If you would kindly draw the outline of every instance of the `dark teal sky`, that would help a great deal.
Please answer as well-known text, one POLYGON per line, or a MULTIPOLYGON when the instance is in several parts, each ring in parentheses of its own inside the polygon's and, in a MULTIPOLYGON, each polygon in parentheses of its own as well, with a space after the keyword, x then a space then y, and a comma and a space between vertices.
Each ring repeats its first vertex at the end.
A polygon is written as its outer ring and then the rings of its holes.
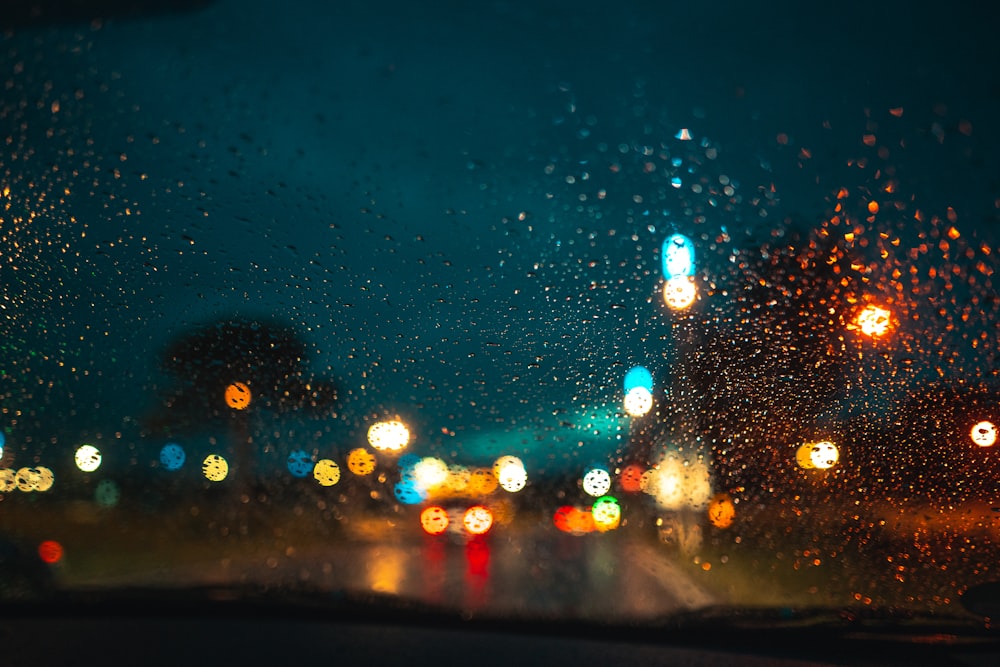
POLYGON ((428 445, 443 428, 487 432, 521 427, 551 433, 564 411, 578 415, 620 400, 620 378, 632 363, 645 363, 663 376, 671 369, 670 322, 656 295, 661 238, 677 230, 695 237, 706 281, 734 249, 751 247, 786 227, 786 215, 807 228, 826 215, 833 188, 870 189, 876 168, 848 167, 872 121, 893 149, 881 168, 892 168, 918 208, 941 213, 953 205, 965 236, 997 241, 999 78, 990 25, 965 2, 934 12, 914 12, 911 3, 767 3, 523 3, 263 2, 217 1, 201 11, 106 22, 20 28, 2 39, 4 76, 14 83, 4 108, 16 146, 2 153, 2 177, 27 209, 45 212, 19 239, 43 239, 20 253, 30 281, 2 268, 5 293, 21 305, 5 312, 10 357, 45 356, 12 369, 5 393, 20 405, 42 403, 55 420, 111 433, 155 396, 162 381, 151 368, 157 352, 177 330, 219 316, 265 314, 290 321, 315 347, 314 367, 342 378, 345 419, 336 428, 355 429, 371 414, 397 411, 417 421, 428 445), (68 195, 47 211, 32 193, 28 181, 68 195), (737 197, 713 196, 726 179, 737 197), (680 128, 690 128, 694 142, 673 139, 680 128), (729 244, 709 247, 724 232, 729 244), (688 189, 704 178, 703 192, 688 189))

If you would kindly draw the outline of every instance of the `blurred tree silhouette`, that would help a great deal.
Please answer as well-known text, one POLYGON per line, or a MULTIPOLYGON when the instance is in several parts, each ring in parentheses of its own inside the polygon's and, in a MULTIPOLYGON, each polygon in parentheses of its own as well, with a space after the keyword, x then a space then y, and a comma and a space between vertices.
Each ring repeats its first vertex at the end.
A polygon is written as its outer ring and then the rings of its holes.
POLYGON ((336 387, 331 379, 312 376, 307 367, 308 347, 292 327, 272 321, 229 319, 216 321, 179 334, 160 354, 159 366, 175 383, 168 390, 163 406, 172 431, 190 426, 204 426, 206 422, 248 414, 262 409, 277 412, 300 411, 309 417, 332 413, 337 399, 336 387), (233 410, 224 401, 225 389, 234 382, 243 382, 251 389, 252 399, 247 410, 233 410))
POLYGON ((291 413, 305 417, 333 416, 337 400, 336 385, 332 379, 314 376, 307 367, 308 346, 292 327, 272 320, 231 318, 214 321, 180 333, 164 348, 159 359, 159 367, 171 380, 158 405, 143 421, 143 428, 151 433, 172 436, 223 427, 227 433, 236 474, 244 486, 256 483, 255 465, 257 453, 253 443, 251 419, 265 411, 276 414, 291 413), (250 389, 251 401, 244 409, 235 409, 225 403, 226 388, 239 381, 250 389))

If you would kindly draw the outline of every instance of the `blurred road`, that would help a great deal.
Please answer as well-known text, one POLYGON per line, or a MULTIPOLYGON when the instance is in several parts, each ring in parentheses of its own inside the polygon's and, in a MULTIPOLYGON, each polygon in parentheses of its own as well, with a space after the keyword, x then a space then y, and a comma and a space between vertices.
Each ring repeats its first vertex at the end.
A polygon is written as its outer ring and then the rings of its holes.
MULTIPOLYGON (((380 539, 337 536, 273 540, 275 531, 267 530, 267 537, 235 536, 213 541, 216 558, 204 542, 197 545, 197 556, 183 542, 177 542, 174 557, 159 544, 155 564, 126 571, 104 567, 98 576, 77 577, 68 555, 63 584, 70 586, 196 586, 208 584, 305 584, 325 589, 391 594, 469 613, 508 614, 598 619, 650 617, 714 603, 712 597, 688 578, 673 560, 675 554, 645 535, 625 531, 581 536, 566 535, 549 526, 503 526, 482 537, 468 539, 455 535, 430 536, 411 531, 387 530, 383 521, 380 539)), ((106 564, 111 561, 107 542, 101 546, 106 564)))

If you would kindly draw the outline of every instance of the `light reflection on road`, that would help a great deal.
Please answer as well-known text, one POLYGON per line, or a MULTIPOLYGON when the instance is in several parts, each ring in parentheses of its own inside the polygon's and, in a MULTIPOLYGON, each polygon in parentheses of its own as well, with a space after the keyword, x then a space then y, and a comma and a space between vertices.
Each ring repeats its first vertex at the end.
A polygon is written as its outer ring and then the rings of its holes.
POLYGON ((270 549, 248 545, 235 551, 226 547, 226 558, 181 566, 174 570, 103 577, 79 583, 90 586, 157 586, 157 582, 169 581, 172 586, 222 585, 264 583, 293 585, 306 584, 329 590, 394 595, 471 614, 597 619, 646 618, 713 603, 712 597, 682 572, 670 551, 658 547, 651 539, 622 532, 580 537, 563 534, 544 527, 492 534, 465 540, 415 534, 380 542, 344 539, 287 549, 277 557, 270 549))

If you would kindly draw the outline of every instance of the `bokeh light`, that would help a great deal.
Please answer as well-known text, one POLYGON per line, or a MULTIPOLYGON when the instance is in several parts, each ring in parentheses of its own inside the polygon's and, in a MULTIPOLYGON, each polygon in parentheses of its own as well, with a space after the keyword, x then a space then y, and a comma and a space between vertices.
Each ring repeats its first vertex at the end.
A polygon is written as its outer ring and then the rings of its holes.
POLYGON ((397 464, 398 468, 401 472, 407 470, 412 471, 412 468, 420 461, 420 457, 418 455, 411 453, 407 453, 400 456, 397 460, 397 464))
POLYGON ((796 461, 799 466, 804 469, 828 469, 833 467, 839 459, 839 449, 831 442, 825 441, 814 443, 806 443, 800 446, 796 453, 796 461))
POLYGON ((84 472, 92 472, 96 470, 100 467, 102 460, 102 456, 99 450, 91 444, 84 444, 77 449, 74 458, 78 469, 84 472))
POLYGON ((437 506, 429 506, 422 511, 420 517, 421 525, 424 531, 432 535, 437 535, 446 531, 449 525, 450 520, 447 512, 444 508, 437 506))
POLYGON ((664 303, 673 310, 683 310, 691 306, 694 302, 697 296, 697 289, 693 279, 685 276, 672 277, 664 283, 663 294, 664 303))
POLYGON ((612 481, 610 473, 605 469, 597 466, 587 469, 584 475, 582 481, 583 490, 589 495, 595 497, 600 497, 607 493, 610 489, 612 481))
POLYGON ((305 478, 313 470, 314 464, 312 456, 307 452, 298 448, 289 453, 286 462, 286 467, 293 476, 297 478, 305 478))
POLYGON ((641 488, 641 482, 642 476, 645 471, 644 467, 638 464, 629 464, 622 469, 619 475, 619 482, 623 491, 630 493, 640 492, 641 488))
POLYGON ((396 419, 392 421, 379 421, 372 425, 367 432, 367 439, 372 448, 378 451, 386 453, 394 453, 402 451, 409 443, 410 435, 406 425, 396 419))
POLYGON ((234 410, 244 410, 251 404, 252 395, 248 385, 242 382, 234 382, 226 387, 224 394, 224 398, 227 405, 234 410))
POLYGON ((15 481, 17 489, 23 492, 31 492, 36 490, 40 477, 36 469, 28 467, 23 467, 16 472, 15 481))
POLYGON ((47 491, 51 489, 54 483, 54 474, 52 470, 47 467, 39 466, 35 468, 37 475, 35 490, 41 492, 47 491))
POLYGON ((176 443, 167 443, 161 449, 159 457, 161 464, 169 471, 175 471, 180 469, 186 461, 186 454, 182 446, 176 443))
POLYGON ((17 470, 9 469, 0 469, 0 493, 17 490, 26 493, 38 491, 43 492, 50 490, 54 483, 54 474, 52 470, 43 466, 36 467, 23 467, 17 470))
POLYGON ((519 458, 512 456, 501 456, 495 463, 493 469, 493 473, 500 487, 509 492, 517 492, 523 489, 527 482, 527 474, 523 462, 519 458))
POLYGON ((374 455, 370 452, 362 448, 355 448, 349 452, 347 462, 348 469, 354 474, 360 476, 366 476, 372 474, 376 467, 376 460, 374 455))
POLYGON ((12 491, 17 488, 15 471, 10 469, 0 469, 0 492, 4 493, 12 491))
POLYGON ((209 480, 215 482, 221 482, 227 477, 229 470, 229 465, 227 460, 220 455, 212 454, 206 457, 203 461, 202 470, 205 477, 209 480))
POLYGON ((427 490, 421 487, 415 478, 408 477, 400 480, 394 485, 393 490, 394 495, 398 501, 404 504, 411 505, 418 504, 427 499, 427 490))
POLYGON ((679 234, 674 234, 664 240, 661 250, 662 270, 664 279, 693 276, 695 272, 695 250, 692 241, 686 236, 679 234))
POLYGON ((105 479, 100 482, 96 487, 94 497, 97 504, 102 507, 107 508, 113 507, 117 505, 120 499, 121 493, 119 487, 113 480, 105 479))
POLYGON ((478 468, 473 470, 470 474, 468 486, 468 491, 470 495, 479 496, 484 496, 493 493, 498 487, 498 480, 491 470, 483 468, 478 468))
POLYGON ((597 530, 603 532, 612 530, 618 527, 621 519, 621 507, 617 499, 611 496, 603 496, 595 501, 591 509, 594 525, 597 530))
POLYGON ((874 305, 868 305, 859 313, 856 319, 857 327, 866 335, 873 337, 882 336, 888 331, 891 323, 891 312, 885 309, 874 305))
POLYGON ((329 459, 321 459, 315 463, 313 470, 313 475, 317 482, 322 486, 327 487, 336 485, 339 481, 341 476, 341 470, 337 463, 329 459))
POLYGON ((970 432, 970 437, 975 444, 981 447, 989 447, 995 444, 997 437, 997 432, 996 427, 991 421, 981 421, 973 426, 970 432))
POLYGON ((59 562, 64 556, 64 551, 63 547, 58 541, 52 540, 45 540, 38 545, 38 555, 43 562, 49 564, 54 564, 59 562))
POLYGON ((447 464, 442 460, 436 457, 424 457, 414 466, 412 474, 417 486, 426 490, 432 489, 441 485, 448 479, 449 471, 447 464))
POLYGON ((463 516, 463 524, 469 533, 475 535, 482 535, 489 531, 493 522, 493 516, 491 511, 487 507, 480 505, 468 508, 463 516))
POLYGON ((471 479, 471 472, 468 468, 458 465, 451 465, 448 470, 448 477, 444 484, 444 490, 452 494, 462 494, 468 492, 471 479))
POLYGON ((712 494, 710 474, 707 464, 697 456, 685 457, 677 453, 671 453, 652 468, 644 473, 641 478, 641 487, 644 492, 653 497, 661 508, 671 510, 690 508, 700 509, 706 506, 712 494))
POLYGON ((652 407, 653 401, 652 393, 644 387, 638 386, 633 388, 625 395, 624 402, 624 408, 627 414, 633 417, 640 417, 648 413, 652 407))
POLYGON ((729 494, 721 493, 713 497, 709 503, 707 512, 710 523, 717 528, 724 529, 731 526, 735 517, 735 506, 729 494))
POLYGON ((505 455, 497 458, 494 462, 492 469, 494 475, 499 479, 503 471, 510 468, 517 468, 524 469, 523 461, 518 457, 510 455, 505 455))
POLYGON ((643 366, 637 366, 632 368, 625 374, 623 383, 626 394, 636 387, 642 387, 651 392, 654 386, 653 378, 651 372, 643 366))
POLYGON ((594 531, 595 527, 591 509, 587 508, 583 509, 567 505, 559 508, 555 511, 553 518, 553 523, 559 530, 576 535, 586 534, 594 531))

